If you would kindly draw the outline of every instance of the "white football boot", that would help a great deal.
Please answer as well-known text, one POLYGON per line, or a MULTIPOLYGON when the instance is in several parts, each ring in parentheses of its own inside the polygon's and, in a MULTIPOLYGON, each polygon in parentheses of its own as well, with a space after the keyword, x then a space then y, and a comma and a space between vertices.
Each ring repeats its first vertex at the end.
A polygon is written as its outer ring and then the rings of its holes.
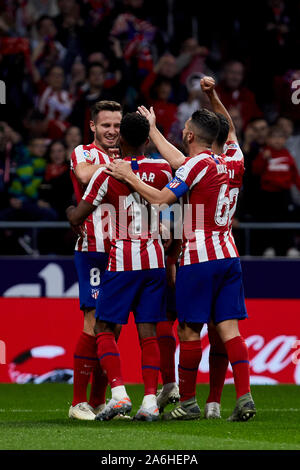
POLYGON ((93 408, 86 402, 81 402, 74 406, 71 405, 69 409, 69 419, 88 420, 94 420, 95 418, 95 413, 93 412, 93 408))
POLYGON ((216 402, 210 402, 205 404, 204 417, 206 419, 219 419, 221 418, 220 409, 220 404, 216 402))

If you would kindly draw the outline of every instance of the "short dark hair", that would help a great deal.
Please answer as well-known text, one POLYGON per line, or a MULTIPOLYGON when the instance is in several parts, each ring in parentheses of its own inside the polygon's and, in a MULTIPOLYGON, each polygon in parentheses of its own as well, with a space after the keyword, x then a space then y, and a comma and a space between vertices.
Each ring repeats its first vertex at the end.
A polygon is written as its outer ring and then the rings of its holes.
POLYGON ((103 64, 102 64, 99 62, 90 62, 92 63, 88 63, 87 68, 87 74, 89 77, 91 69, 95 67, 101 68, 104 74, 105 70, 103 64))
POLYGON ((218 135, 220 127, 219 120, 215 113, 204 108, 196 111, 192 115, 190 121, 190 125, 193 127, 196 138, 198 140, 204 141, 206 144, 211 145, 218 135))
POLYGON ((269 128, 268 133, 268 137, 278 136, 279 135, 286 136, 286 135, 283 129, 278 125, 274 125, 270 127, 269 128))
POLYGON ((217 145, 222 146, 225 144, 228 138, 228 135, 230 127, 228 119, 222 114, 217 112, 215 113, 219 121, 219 125, 220 127, 219 132, 215 141, 216 141, 217 145))
POLYGON ((39 32, 40 31, 43 21, 48 20, 49 20, 55 25, 53 18, 48 15, 44 14, 46 15, 41 15, 38 19, 36 23, 36 28, 39 32))
POLYGON ((149 137, 150 125, 147 119, 143 116, 135 112, 127 113, 122 119, 120 126, 120 134, 127 144, 135 148, 140 146, 145 143, 148 137, 149 137))
POLYGON ((103 100, 95 103, 91 108, 91 118, 95 123, 99 112, 102 111, 107 111, 118 112, 122 113, 122 109, 121 104, 115 101, 103 100))

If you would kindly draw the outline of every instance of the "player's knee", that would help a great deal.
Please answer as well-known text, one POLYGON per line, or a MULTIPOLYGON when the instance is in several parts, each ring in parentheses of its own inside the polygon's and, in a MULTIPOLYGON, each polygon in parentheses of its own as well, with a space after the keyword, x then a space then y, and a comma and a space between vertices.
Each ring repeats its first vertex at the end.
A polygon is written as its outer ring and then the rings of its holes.
POLYGON ((153 323, 139 323, 141 324, 137 324, 137 328, 139 337, 140 340, 155 336, 156 336, 156 325, 153 323))
POLYGON ((94 334, 97 335, 100 333, 104 333, 108 332, 116 334, 115 333, 115 329, 116 325, 112 323, 103 322, 99 321, 96 320, 96 322, 94 328, 94 334))

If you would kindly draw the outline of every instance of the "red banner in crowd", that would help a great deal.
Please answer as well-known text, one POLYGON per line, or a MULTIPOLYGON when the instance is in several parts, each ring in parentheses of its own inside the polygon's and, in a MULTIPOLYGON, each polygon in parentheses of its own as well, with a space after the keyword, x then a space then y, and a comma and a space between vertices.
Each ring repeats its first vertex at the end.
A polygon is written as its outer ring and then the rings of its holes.
MULTIPOLYGON (((41 383, 47 381, 59 381, 72 382, 72 358, 75 345, 82 327, 83 319, 78 307, 78 301, 74 299, 25 298, 0 298, 0 382, 32 383, 41 383)), ((249 319, 240 323, 240 329, 249 347, 251 374, 251 382, 258 384, 295 383, 300 384, 300 300, 251 300, 246 301, 249 319)), ((126 383, 142 383, 140 367, 140 353, 138 340, 133 319, 131 318, 129 324, 123 328, 119 342, 122 360, 123 374, 126 383)), ((205 328, 202 339, 203 349, 203 356, 199 369, 198 381, 204 383, 208 382, 208 366, 209 344, 205 328)), ((233 382, 230 367, 227 374, 227 383, 233 382)), ((177 347, 176 362, 178 361, 179 351, 177 347)))

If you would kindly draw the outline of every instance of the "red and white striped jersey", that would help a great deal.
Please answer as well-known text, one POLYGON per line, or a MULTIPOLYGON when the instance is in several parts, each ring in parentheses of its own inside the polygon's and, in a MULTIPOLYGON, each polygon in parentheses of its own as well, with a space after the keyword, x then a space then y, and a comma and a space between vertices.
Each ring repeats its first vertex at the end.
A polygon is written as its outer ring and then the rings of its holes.
MULTIPOLYGON (((159 233, 159 219, 158 212, 154 215, 152 206, 142 199, 138 193, 134 192, 125 184, 108 175, 100 168, 93 176, 83 197, 85 201, 96 206, 102 206, 102 210, 109 215, 109 234, 111 245, 108 266, 108 271, 126 271, 152 269, 164 267, 164 251, 159 233)), ((172 169, 165 160, 157 160, 140 156, 131 160, 133 171, 141 180, 158 189, 162 189, 172 178, 172 169)))
POLYGON ((223 158, 215 157, 209 149, 196 156, 186 158, 185 162, 176 172, 176 176, 167 187, 180 197, 183 209, 183 251, 180 262, 180 266, 220 259, 238 257, 238 252, 228 224, 229 216, 229 185, 228 170, 223 158))
POLYGON ((244 171, 245 171, 244 164, 244 156, 242 151, 237 141, 227 141, 224 146, 224 152, 222 156, 225 160, 229 175, 229 197, 230 201, 229 222, 229 227, 232 228, 232 222, 236 209, 240 188, 242 187, 244 171))
MULTIPOLYGON (((84 223, 85 231, 84 237, 78 237, 78 239, 75 247, 75 251, 109 252, 110 246, 109 239, 105 235, 105 228, 103 225, 105 218, 105 214, 102 214, 100 207, 88 217, 84 223)), ((70 166, 71 164, 71 177, 77 202, 78 204, 86 189, 80 184, 75 175, 75 170, 77 165, 82 162, 90 164, 110 164, 111 158, 101 150, 93 143, 88 145, 79 145, 72 151, 70 166)))
POLYGON ((69 92, 65 90, 57 91, 53 90, 49 85, 43 92, 39 99, 38 106, 39 110, 44 114, 45 114, 48 120, 56 120, 65 121, 70 114, 72 110, 73 101, 71 96, 69 92))

